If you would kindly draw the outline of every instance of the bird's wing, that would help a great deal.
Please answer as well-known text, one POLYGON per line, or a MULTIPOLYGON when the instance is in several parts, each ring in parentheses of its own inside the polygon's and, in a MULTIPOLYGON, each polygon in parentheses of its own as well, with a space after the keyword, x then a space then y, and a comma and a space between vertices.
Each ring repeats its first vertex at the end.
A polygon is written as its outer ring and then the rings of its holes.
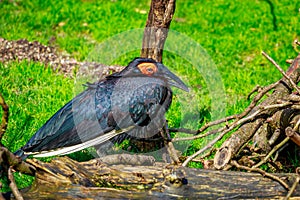
POLYGON ((124 132, 123 130, 114 131, 115 127, 114 123, 108 123, 110 119, 109 114, 111 110, 109 100, 109 93, 111 90, 112 84, 100 84, 96 87, 91 87, 77 96, 63 107, 44 124, 22 149, 27 155, 34 154, 44 156, 66 154, 80 150, 106 141, 124 132))

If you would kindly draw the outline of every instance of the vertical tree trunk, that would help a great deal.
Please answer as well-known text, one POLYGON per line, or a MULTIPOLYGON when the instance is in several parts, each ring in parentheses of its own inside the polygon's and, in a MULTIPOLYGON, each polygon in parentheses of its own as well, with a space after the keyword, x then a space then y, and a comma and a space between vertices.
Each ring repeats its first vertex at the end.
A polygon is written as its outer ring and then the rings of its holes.
POLYGON ((152 0, 145 29, 144 31, 143 42, 141 53, 141 57, 147 58, 151 58, 159 62, 162 62, 162 55, 165 42, 168 34, 168 30, 175 10, 175 0, 152 0))

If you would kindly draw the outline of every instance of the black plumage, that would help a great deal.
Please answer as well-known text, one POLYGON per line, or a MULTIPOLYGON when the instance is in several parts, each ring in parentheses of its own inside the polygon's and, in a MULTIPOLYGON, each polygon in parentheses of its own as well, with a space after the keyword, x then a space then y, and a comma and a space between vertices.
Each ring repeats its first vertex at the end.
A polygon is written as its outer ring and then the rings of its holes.
POLYGON ((41 157, 67 154, 78 151, 91 146, 102 144, 108 141, 116 142, 120 142, 127 138, 149 138, 158 133, 165 123, 165 119, 164 114, 168 109, 172 101, 172 91, 170 87, 174 86, 182 89, 188 91, 187 87, 177 76, 172 73, 162 64, 146 58, 136 58, 125 68, 121 72, 115 73, 96 83, 92 84, 88 84, 88 88, 69 102, 50 118, 21 149, 15 153, 25 159, 29 155, 41 157))

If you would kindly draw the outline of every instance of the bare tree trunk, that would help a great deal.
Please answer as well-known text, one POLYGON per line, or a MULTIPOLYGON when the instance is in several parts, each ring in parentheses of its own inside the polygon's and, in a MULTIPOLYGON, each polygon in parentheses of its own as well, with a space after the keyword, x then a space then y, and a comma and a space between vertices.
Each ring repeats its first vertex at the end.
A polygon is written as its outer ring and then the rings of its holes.
POLYGON ((162 57, 164 45, 168 34, 168 30, 175 10, 175 0, 152 0, 149 13, 148 18, 144 32, 143 43, 141 53, 141 57, 150 58, 162 63, 162 57))

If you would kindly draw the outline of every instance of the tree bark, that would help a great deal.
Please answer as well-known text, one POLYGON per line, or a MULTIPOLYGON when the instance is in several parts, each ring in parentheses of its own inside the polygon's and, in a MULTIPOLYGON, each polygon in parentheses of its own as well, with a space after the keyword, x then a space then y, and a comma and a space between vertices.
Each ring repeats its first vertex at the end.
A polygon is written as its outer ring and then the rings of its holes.
POLYGON ((145 29, 144 31, 143 42, 141 53, 141 57, 148 58, 152 58, 158 62, 162 62, 162 57, 164 45, 168 34, 168 30, 175 10, 175 0, 152 0, 145 29))

